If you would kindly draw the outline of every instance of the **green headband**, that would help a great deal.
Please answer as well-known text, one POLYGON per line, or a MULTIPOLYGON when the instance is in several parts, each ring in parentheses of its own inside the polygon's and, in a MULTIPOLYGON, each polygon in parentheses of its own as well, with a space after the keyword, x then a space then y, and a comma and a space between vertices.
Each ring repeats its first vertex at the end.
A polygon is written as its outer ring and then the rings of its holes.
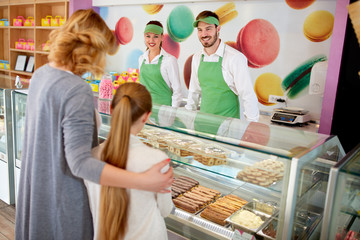
POLYGON ((150 24, 146 25, 144 32, 144 33, 148 33, 148 32, 156 34, 162 34, 163 32, 163 28, 157 25, 153 24, 150 24))
POLYGON ((216 18, 212 16, 210 16, 196 20, 193 24, 193 27, 197 28, 196 27, 198 26, 198 22, 202 21, 203 22, 210 24, 216 24, 214 25, 219 26, 219 20, 216 18))

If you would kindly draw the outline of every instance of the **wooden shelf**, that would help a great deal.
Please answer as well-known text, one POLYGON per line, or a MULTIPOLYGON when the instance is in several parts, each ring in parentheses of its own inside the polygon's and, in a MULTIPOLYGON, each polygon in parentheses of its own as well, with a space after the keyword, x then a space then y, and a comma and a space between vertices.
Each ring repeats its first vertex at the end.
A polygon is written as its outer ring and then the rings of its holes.
POLYGON ((10 51, 13 52, 17 52, 28 53, 32 54, 30 53, 34 54, 36 52, 33 50, 25 50, 13 48, 11 48, 10 51))
POLYGON ((14 29, 22 29, 20 30, 28 29, 26 30, 30 29, 34 30, 36 28, 33 26, 10 26, 7 28, 14 29))
POLYGON ((56 26, 51 27, 37 26, 34 28, 41 30, 41 29, 44 30, 52 30, 60 28, 58 27, 54 27, 56 26))
POLYGON ((49 52, 47 51, 36 51, 36 55, 37 54, 49 55, 49 52))
POLYGON ((9 26, 0 27, 0 60, 4 60, 9 61, 10 70, 0 69, 0 73, 3 75, 8 75, 10 78, 0 78, 0 84, 12 85, 12 83, 5 82, 8 81, 17 75, 23 76, 25 78, 30 78, 33 74, 31 73, 13 70, 16 64, 16 60, 18 55, 34 56, 35 60, 34 70, 48 62, 47 58, 50 52, 42 51, 41 45, 47 41, 51 31, 58 28, 53 26, 45 27, 41 26, 41 19, 51 15, 52 17, 59 16, 68 18, 69 6, 69 0, 0 0, 0 18, 5 18, 9 20, 9 26), (33 39, 35 46, 35 50, 23 50, 15 48, 15 42, 21 38, 26 40, 33 39), (16 16, 23 16, 25 19, 30 16, 34 18, 35 22, 35 26, 13 26, 13 19, 18 17, 16 16))
POLYGON ((12 73, 20 75, 28 76, 32 76, 32 73, 27 72, 23 71, 17 71, 13 70, 15 71, 11 71, 12 73))

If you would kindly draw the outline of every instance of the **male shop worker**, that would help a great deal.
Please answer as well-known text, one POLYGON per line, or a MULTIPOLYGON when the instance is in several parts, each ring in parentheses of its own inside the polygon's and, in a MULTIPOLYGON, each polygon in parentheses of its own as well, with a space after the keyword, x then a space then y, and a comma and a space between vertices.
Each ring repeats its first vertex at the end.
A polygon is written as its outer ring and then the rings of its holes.
POLYGON ((242 53, 226 45, 219 37, 220 29, 218 16, 214 13, 210 11, 203 11, 197 16, 193 26, 197 27, 199 40, 204 47, 201 52, 194 54, 192 60, 191 75, 187 105, 184 107, 189 110, 195 110, 198 105, 200 96, 201 96, 200 112, 210 113, 227 117, 240 118, 240 107, 239 98, 244 108, 243 113, 247 121, 258 121, 259 115, 258 102, 251 81, 246 58, 242 53))

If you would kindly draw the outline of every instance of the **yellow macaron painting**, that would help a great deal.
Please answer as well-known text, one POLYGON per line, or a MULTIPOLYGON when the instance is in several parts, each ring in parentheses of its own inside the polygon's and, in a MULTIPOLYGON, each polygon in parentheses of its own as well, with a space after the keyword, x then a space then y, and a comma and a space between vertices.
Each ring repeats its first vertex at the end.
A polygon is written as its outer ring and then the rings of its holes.
POLYGON ((226 4, 214 11, 217 14, 219 18, 219 24, 222 25, 230 21, 238 16, 238 11, 237 13, 236 7, 234 2, 230 2, 226 4))
POLYGON ((146 12, 151 15, 153 15, 159 12, 163 7, 163 5, 155 4, 144 4, 146 5, 142 5, 142 7, 144 10, 146 12))
POLYGON ((319 10, 313 12, 307 16, 304 22, 303 26, 303 30, 305 37, 309 40, 313 42, 320 42, 324 41, 330 37, 333 31, 334 20, 334 16, 328 11, 324 10, 319 10))
POLYGON ((273 73, 271 73, 267 72, 262 74, 256 79, 254 87, 255 92, 259 102, 260 103, 266 106, 271 106, 277 104, 269 102, 269 96, 272 95, 279 96, 283 96, 284 92, 281 86, 282 80, 279 76, 273 73))

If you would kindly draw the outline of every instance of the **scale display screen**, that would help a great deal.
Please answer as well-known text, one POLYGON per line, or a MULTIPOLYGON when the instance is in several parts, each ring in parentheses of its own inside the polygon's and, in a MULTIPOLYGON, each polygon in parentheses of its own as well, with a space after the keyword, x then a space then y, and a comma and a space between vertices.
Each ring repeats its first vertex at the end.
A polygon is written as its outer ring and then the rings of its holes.
POLYGON ((281 121, 286 122, 294 122, 297 116, 290 115, 286 114, 278 113, 274 113, 272 119, 273 120, 281 121))

